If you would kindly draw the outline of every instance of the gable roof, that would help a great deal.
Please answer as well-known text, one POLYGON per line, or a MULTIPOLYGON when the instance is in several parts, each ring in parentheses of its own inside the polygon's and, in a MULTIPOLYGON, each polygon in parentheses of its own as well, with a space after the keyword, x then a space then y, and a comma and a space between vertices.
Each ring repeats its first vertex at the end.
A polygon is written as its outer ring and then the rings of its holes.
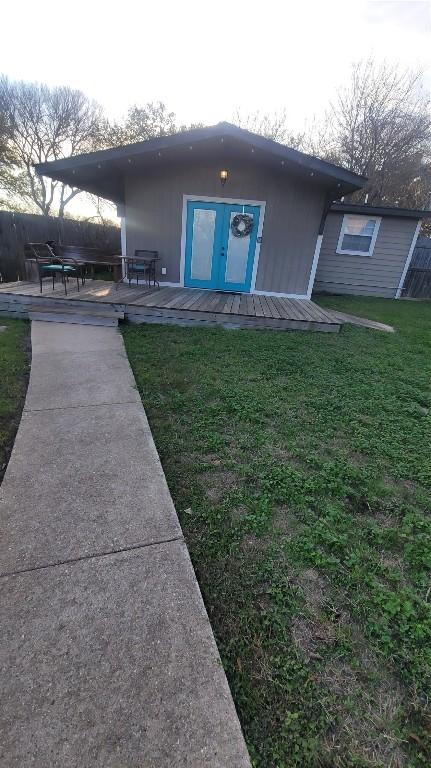
POLYGON ((124 190, 119 178, 124 176, 128 165, 139 163, 140 167, 151 167, 160 156, 178 160, 181 156, 181 150, 196 147, 210 147, 218 142, 231 141, 237 146, 247 147, 259 157, 272 161, 281 166, 294 167, 298 172, 313 176, 318 180, 337 191, 337 197, 361 188, 365 184, 366 178, 326 161, 291 148, 226 122, 221 122, 214 126, 199 128, 118 147, 35 165, 36 172, 40 175, 44 175, 108 198, 116 202, 124 202, 124 190))

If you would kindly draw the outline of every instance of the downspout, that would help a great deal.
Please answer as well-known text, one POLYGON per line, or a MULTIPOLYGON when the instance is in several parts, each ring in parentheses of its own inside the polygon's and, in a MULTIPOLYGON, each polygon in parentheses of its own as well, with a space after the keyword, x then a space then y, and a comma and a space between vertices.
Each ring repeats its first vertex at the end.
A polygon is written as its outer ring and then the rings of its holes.
POLYGON ((307 299, 310 299, 312 294, 320 253, 323 238, 323 234, 327 216, 333 201, 333 196, 326 198, 319 226, 313 258, 307 290, 307 299))
POLYGON ((127 255, 126 234, 126 217, 122 215, 121 220, 121 253, 122 257, 127 255))
MULTIPOLYGON (((117 207, 117 216, 119 216, 121 220, 120 228, 121 248, 121 255, 126 257, 127 253, 126 228, 126 210, 124 204, 118 204, 117 207)), ((125 272, 124 259, 122 262, 122 277, 125 278, 125 272)))

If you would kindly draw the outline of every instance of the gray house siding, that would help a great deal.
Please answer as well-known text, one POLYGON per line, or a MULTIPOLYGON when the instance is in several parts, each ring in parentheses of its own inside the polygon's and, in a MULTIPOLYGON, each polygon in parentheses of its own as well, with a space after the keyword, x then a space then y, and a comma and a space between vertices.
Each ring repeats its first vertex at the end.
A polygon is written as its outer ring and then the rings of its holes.
POLYGON ((132 254, 135 248, 157 249, 168 272, 160 280, 177 284, 181 281, 180 269, 183 195, 266 201, 266 208, 255 291, 306 295, 324 199, 325 189, 313 180, 308 181, 295 177, 288 170, 280 172, 259 164, 254 160, 249 163, 205 159, 200 162, 190 159, 182 165, 161 167, 145 175, 131 174, 126 178, 125 199, 127 251, 132 254), (225 188, 220 185, 219 172, 226 165, 229 170, 229 178, 225 188))
POLYGON ((341 255, 336 253, 343 217, 342 213, 331 212, 327 217, 314 287, 314 292, 338 293, 387 297, 394 297, 399 283, 417 225, 417 220, 405 218, 387 217, 382 218, 377 238, 372 256, 361 256, 341 255))

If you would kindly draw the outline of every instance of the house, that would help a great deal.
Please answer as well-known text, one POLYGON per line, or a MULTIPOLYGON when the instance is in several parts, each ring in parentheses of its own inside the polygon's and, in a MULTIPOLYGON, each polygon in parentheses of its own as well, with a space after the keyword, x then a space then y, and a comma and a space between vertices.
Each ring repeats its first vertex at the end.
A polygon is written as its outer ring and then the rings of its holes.
POLYGON ((333 203, 327 216, 314 285, 315 292, 377 296, 391 298, 399 298, 402 292, 406 275, 423 219, 431 216, 431 212, 391 207, 377 207, 366 205, 356 205, 341 203, 333 203))
POLYGON ((122 219, 122 251, 130 255, 137 249, 157 250, 161 258, 159 280, 165 285, 304 299, 311 297, 317 272, 316 289, 352 293, 369 291, 375 295, 397 295, 423 212, 346 206, 336 201, 362 187, 367 179, 340 167, 290 148, 227 123, 220 123, 214 127, 201 128, 121 147, 38 165, 37 172, 113 201, 122 219))

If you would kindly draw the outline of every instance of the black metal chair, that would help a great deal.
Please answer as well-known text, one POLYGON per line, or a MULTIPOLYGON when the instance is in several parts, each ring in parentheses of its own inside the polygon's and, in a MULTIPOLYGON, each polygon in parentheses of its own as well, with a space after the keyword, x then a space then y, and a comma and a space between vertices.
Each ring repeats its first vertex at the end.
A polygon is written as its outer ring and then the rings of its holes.
POLYGON ((75 277, 77 281, 77 288, 79 292, 79 277, 84 285, 84 276, 82 266, 73 259, 69 258, 64 259, 55 254, 53 248, 47 243, 27 243, 25 246, 25 257, 26 261, 36 264, 39 280, 41 293, 43 285, 42 280, 51 274, 53 290, 55 289, 55 279, 57 275, 60 275, 65 291, 65 295, 67 295, 67 284, 69 277, 75 277))
POLYGON ((136 249, 133 257, 128 257, 124 258, 125 273, 123 279, 128 281, 130 286, 132 279, 136 278, 137 285, 140 278, 147 281, 149 288, 152 281, 154 286, 160 287, 156 277, 156 262, 159 260, 158 251, 152 250, 136 249))

